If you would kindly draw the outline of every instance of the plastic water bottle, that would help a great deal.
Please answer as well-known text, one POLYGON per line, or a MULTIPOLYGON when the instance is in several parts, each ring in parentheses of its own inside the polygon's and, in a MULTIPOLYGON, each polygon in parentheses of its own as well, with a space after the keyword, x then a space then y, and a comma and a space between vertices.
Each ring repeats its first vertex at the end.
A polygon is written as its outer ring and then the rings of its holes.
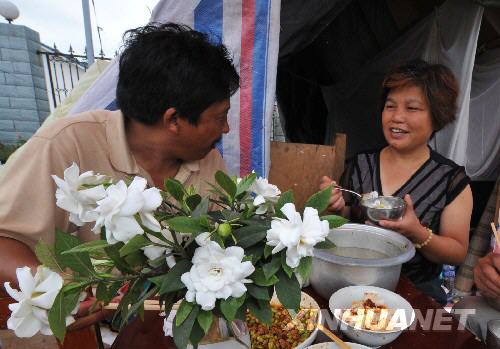
POLYGON ((447 299, 448 303, 452 302, 453 298, 453 294, 455 275, 455 266, 449 265, 443 265, 443 273, 442 271, 443 279, 443 285, 447 290, 447 299))

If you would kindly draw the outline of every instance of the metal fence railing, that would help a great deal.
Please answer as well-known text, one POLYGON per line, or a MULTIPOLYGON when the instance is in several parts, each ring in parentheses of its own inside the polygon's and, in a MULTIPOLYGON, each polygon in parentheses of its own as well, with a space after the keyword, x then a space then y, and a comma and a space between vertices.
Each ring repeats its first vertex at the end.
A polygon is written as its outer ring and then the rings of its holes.
MULTIPOLYGON (((43 62, 47 84, 47 90, 49 97, 49 103, 52 110, 65 99, 81 77, 84 74, 88 67, 86 56, 80 55, 75 55, 70 47, 69 54, 63 53, 55 49, 52 51, 40 50, 36 52, 43 57, 43 62)), ((111 60, 111 58, 100 56, 95 59, 107 60, 111 60)))

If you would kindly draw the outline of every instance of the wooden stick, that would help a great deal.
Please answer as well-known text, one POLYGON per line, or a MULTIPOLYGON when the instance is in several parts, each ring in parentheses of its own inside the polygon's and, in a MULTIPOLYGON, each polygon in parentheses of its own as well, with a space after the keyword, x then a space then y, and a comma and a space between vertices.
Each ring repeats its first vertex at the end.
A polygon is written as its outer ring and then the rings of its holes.
POLYGON ((491 227, 496 240, 496 245, 497 243, 498 248, 500 248, 500 234, 496 229, 495 225, 492 221, 491 223, 491 227))
MULTIPOLYGON (((160 304, 144 304, 144 310, 151 311, 160 311, 162 310, 159 305, 160 304)), ((110 310, 115 310, 118 308, 119 304, 120 303, 110 303, 103 308, 103 309, 110 310)))
POLYGON ((351 349, 351 347, 338 337, 329 330, 322 325, 323 324, 318 323, 317 326, 319 330, 320 330, 335 342, 336 342, 341 349, 351 349))
MULTIPOLYGON (((153 311, 159 311, 163 309, 159 306, 159 301, 154 299, 146 299, 144 303, 144 310, 153 311)), ((105 309, 111 310, 115 310, 118 308, 119 304, 120 303, 110 303, 103 308, 105 309)), ((179 303, 175 303, 172 308, 172 310, 177 310, 179 306, 179 303)))

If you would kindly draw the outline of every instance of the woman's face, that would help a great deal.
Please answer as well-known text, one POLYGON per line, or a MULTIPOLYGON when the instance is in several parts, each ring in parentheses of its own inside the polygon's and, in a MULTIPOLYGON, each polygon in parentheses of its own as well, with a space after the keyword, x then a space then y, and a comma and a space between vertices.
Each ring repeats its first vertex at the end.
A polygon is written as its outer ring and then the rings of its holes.
POLYGON ((388 94, 382 114, 382 124, 384 136, 389 145, 399 151, 410 151, 426 145, 433 132, 430 108, 426 97, 425 97, 421 88, 416 86, 406 86, 393 89, 388 94))

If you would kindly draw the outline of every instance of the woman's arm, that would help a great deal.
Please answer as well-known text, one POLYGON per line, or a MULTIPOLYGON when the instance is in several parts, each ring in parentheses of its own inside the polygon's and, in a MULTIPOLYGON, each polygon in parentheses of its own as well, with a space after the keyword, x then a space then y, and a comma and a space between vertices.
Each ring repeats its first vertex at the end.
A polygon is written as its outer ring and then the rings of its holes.
MULTIPOLYGON (((467 251, 469 238, 470 221, 472 210, 472 192, 468 184, 461 193, 449 204, 444 209, 441 215, 439 236, 435 231, 430 241, 419 250, 427 259, 435 263, 456 265, 460 264, 464 261, 467 251)), ((407 209, 403 217, 400 221, 380 221, 380 225, 389 229, 396 230, 407 237, 416 244, 421 244, 429 238, 430 233, 425 227, 421 225, 413 209, 413 205, 410 196, 406 194, 405 199, 407 205, 407 209)))

